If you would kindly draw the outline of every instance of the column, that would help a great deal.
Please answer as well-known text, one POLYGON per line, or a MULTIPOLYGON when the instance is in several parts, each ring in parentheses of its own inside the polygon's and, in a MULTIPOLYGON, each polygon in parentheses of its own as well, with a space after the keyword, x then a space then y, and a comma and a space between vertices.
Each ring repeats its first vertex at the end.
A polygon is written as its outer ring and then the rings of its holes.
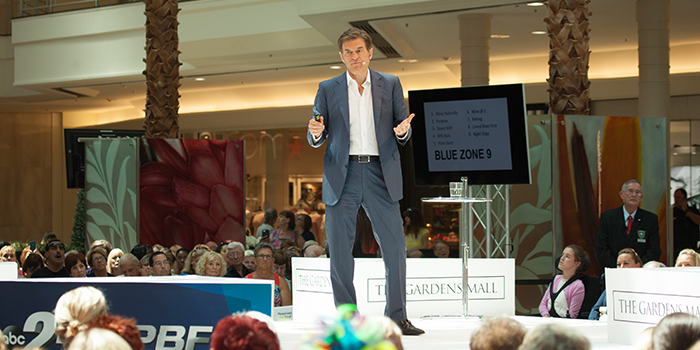
POLYGON ((461 86, 489 85, 489 44, 491 33, 490 26, 491 18, 491 14, 465 14, 458 16, 461 47, 461 86))
POLYGON ((670 48, 669 44, 670 0, 636 0, 636 6, 638 29, 639 75, 639 117, 667 117, 670 104, 670 69, 669 58, 670 48))
MULTIPOLYGON (((670 53, 669 36, 670 8, 671 4, 670 0, 636 0, 636 8, 638 31, 639 73, 639 86, 638 117, 666 117, 666 184, 670 183, 670 122, 669 118, 670 104, 670 53)), ((666 263, 673 263, 673 215, 672 210, 666 210, 666 240, 667 244, 666 263)))

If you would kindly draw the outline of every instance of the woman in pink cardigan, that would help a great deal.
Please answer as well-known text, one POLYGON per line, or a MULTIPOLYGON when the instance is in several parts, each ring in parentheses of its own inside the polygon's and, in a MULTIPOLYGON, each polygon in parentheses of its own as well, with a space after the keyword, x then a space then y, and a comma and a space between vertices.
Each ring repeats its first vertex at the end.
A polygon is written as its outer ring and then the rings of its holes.
POLYGON ((585 291, 583 282, 579 278, 583 273, 584 267, 589 265, 590 261, 585 251, 580 247, 576 245, 569 245, 563 251, 558 267, 564 274, 556 276, 545 292, 539 307, 540 314, 544 317, 556 317, 577 318, 584 298, 585 291))

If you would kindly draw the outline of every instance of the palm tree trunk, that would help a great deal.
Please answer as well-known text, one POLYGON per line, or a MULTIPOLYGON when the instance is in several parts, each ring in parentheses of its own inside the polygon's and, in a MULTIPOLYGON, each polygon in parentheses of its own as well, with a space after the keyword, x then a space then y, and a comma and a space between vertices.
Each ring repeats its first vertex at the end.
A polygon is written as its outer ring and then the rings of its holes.
POLYGON ((549 14, 544 20, 547 24, 550 41, 549 68, 550 76, 548 80, 549 86, 548 91, 550 95, 550 107, 552 114, 589 115, 589 89, 590 83, 588 79, 589 49, 589 25, 588 18, 590 14, 587 7, 590 0, 548 0, 549 14))
POLYGON ((177 14, 179 12, 177 0, 144 0, 146 7, 145 14, 147 18, 146 26, 146 69, 143 74, 146 76, 147 92, 144 127, 148 138, 177 138, 179 130, 178 121, 179 95, 178 91, 180 78, 179 71, 180 67, 178 45, 179 40, 177 29, 178 25, 177 14))

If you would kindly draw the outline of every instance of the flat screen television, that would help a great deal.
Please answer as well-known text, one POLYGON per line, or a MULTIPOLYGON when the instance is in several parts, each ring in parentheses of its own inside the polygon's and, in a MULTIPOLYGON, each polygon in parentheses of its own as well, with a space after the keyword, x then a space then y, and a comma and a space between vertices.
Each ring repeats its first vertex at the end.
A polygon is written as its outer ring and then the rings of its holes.
POLYGON ((531 183, 526 118, 526 110, 523 83, 503 85, 477 86, 428 90, 408 91, 410 112, 416 115, 412 123, 413 133, 411 137, 413 149, 415 184, 419 186, 442 186, 459 181, 464 176, 468 177, 468 183, 476 185, 501 184, 527 184, 531 183))
POLYGON ((145 130, 111 130, 89 129, 64 129, 64 130, 67 188, 84 188, 85 184, 85 152, 84 143, 79 141, 80 138, 97 138, 142 137, 145 135, 145 130))

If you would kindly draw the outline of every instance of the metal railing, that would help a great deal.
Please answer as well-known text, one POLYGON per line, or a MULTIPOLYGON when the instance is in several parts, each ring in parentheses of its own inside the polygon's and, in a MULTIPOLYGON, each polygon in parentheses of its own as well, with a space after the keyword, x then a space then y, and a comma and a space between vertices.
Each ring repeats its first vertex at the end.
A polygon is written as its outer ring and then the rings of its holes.
POLYGON ((88 8, 125 3, 137 2, 141 0, 71 0, 67 1, 55 0, 19 0, 19 17, 31 16, 36 15, 58 12, 83 9, 88 8))

